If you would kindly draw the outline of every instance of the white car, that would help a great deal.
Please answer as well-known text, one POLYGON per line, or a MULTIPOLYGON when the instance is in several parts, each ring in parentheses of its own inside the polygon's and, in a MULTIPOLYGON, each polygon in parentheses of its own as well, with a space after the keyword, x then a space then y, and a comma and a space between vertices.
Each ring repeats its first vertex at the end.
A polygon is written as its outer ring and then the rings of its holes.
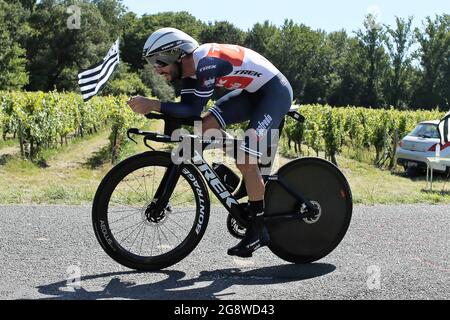
MULTIPOLYGON (((436 147, 440 142, 438 128, 439 120, 432 120, 419 123, 413 131, 401 140, 396 151, 397 164, 402 165, 410 176, 414 176, 421 171, 425 171, 427 167, 426 162, 426 158, 432 157, 436 157, 436 147)), ((441 146, 440 157, 450 159, 450 143, 445 144, 447 145, 441 146)), ((446 167, 444 163, 444 165, 433 166, 436 171, 446 172, 445 171, 450 169, 450 167, 446 167)))

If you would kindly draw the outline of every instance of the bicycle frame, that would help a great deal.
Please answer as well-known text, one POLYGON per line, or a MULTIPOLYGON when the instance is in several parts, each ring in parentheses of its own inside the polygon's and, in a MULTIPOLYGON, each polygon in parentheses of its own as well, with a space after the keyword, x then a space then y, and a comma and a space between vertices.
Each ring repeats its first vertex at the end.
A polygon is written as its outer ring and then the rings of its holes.
MULTIPOLYGON (((225 144, 227 140, 217 140, 213 141, 209 140, 201 140, 202 152, 194 150, 190 157, 190 161, 202 175, 207 183, 209 188, 221 203, 238 223, 245 226, 248 223, 244 217, 244 212, 238 201, 233 195, 225 186, 214 170, 204 159, 202 154, 205 149, 213 143, 223 145, 225 144)), ((309 218, 317 212, 317 209, 306 199, 296 191, 289 187, 289 185, 276 175, 272 175, 267 177, 267 181, 272 181, 277 183, 298 201, 298 212, 303 205, 306 209, 304 214, 299 212, 277 213, 265 218, 266 222, 283 219, 298 219, 309 218)), ((173 163, 166 172, 155 194, 154 200, 151 205, 155 205, 157 210, 165 208, 180 176, 182 165, 173 163)), ((166 140, 170 141, 170 137, 159 136, 158 141, 166 140)), ((196 139, 196 137, 188 136, 186 137, 181 137, 181 139, 196 139)), ((150 140, 156 140, 155 138, 148 135, 145 137, 150 140)))
MULTIPOLYGON (((194 121, 201 121, 201 118, 179 119, 174 119, 162 114, 149 113, 145 116, 149 119, 160 119, 165 121, 165 131, 163 135, 153 132, 143 132, 134 128, 128 130, 128 138, 137 143, 131 138, 130 134, 135 134, 144 135, 144 144, 153 150, 151 146, 147 144, 147 140, 166 143, 175 142, 182 142, 183 139, 192 139, 190 140, 200 139, 201 147, 201 153, 196 150, 191 154, 190 161, 202 175, 207 183, 210 189, 222 204, 238 223, 245 226, 248 223, 244 217, 244 212, 239 203, 232 193, 228 191, 221 180, 210 165, 205 161, 202 154, 205 149, 212 144, 217 144, 224 146, 230 143, 237 143, 237 140, 231 139, 215 140, 213 141, 193 136, 181 136, 178 141, 172 141, 170 135, 173 129, 180 127, 182 124, 192 126, 194 121)), ((300 219, 313 217, 318 211, 314 205, 295 190, 289 187, 290 186, 277 175, 267 176, 267 182, 276 182, 292 196, 298 203, 298 212, 278 213, 265 218, 266 222, 282 219, 300 219), (305 209, 300 212, 301 208, 305 209)), ((180 176, 180 172, 182 165, 173 163, 166 172, 158 188, 151 206, 158 210, 163 210, 167 205, 180 176)), ((299 122, 304 122, 304 117, 295 110, 291 110, 287 115, 299 122)), ((280 128, 282 131, 283 123, 280 128)))

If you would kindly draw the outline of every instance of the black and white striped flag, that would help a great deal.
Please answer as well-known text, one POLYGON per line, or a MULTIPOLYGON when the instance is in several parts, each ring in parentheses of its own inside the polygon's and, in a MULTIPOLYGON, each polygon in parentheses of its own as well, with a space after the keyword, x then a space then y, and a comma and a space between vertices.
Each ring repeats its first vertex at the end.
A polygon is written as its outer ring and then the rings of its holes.
POLYGON ((99 63, 82 72, 78 76, 79 80, 78 83, 80 87, 83 98, 85 102, 97 94, 106 83, 113 72, 119 64, 119 39, 113 44, 113 45, 104 59, 99 63))
POLYGON ((444 145, 450 142, 450 112, 448 113, 447 113, 441 121, 438 126, 441 142, 442 145, 444 145))

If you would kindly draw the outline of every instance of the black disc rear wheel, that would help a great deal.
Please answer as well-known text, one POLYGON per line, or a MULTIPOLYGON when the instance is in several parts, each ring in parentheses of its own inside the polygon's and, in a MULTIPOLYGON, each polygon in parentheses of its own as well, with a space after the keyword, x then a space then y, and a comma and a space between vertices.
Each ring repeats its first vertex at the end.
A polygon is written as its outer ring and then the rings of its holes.
POLYGON ((269 217, 281 213, 299 213, 299 219, 279 220, 268 220, 267 226, 271 239, 269 247, 277 256, 287 261, 300 264, 314 262, 326 256, 336 248, 345 235, 350 223, 352 212, 352 197, 349 185, 345 177, 339 169, 329 162, 318 158, 303 158, 295 160, 280 168, 278 175, 288 186, 299 193, 319 209, 318 214, 308 219, 301 218, 302 209, 297 200, 275 181, 269 181, 266 186, 265 200, 266 206, 265 215, 269 217))

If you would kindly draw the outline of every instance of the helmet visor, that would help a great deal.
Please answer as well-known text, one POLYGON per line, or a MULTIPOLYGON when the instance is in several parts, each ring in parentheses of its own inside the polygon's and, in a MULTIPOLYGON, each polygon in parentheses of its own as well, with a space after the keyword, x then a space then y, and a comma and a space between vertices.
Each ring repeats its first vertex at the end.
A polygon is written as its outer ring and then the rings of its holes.
POLYGON ((167 66, 168 64, 160 60, 156 59, 153 57, 146 57, 144 58, 147 63, 153 66, 162 68, 167 66))
POLYGON ((156 54, 148 57, 145 57, 145 59, 149 64, 153 65, 157 65, 161 67, 162 67, 175 63, 179 60, 180 56, 180 52, 177 50, 169 50, 171 51, 161 52, 156 54))

